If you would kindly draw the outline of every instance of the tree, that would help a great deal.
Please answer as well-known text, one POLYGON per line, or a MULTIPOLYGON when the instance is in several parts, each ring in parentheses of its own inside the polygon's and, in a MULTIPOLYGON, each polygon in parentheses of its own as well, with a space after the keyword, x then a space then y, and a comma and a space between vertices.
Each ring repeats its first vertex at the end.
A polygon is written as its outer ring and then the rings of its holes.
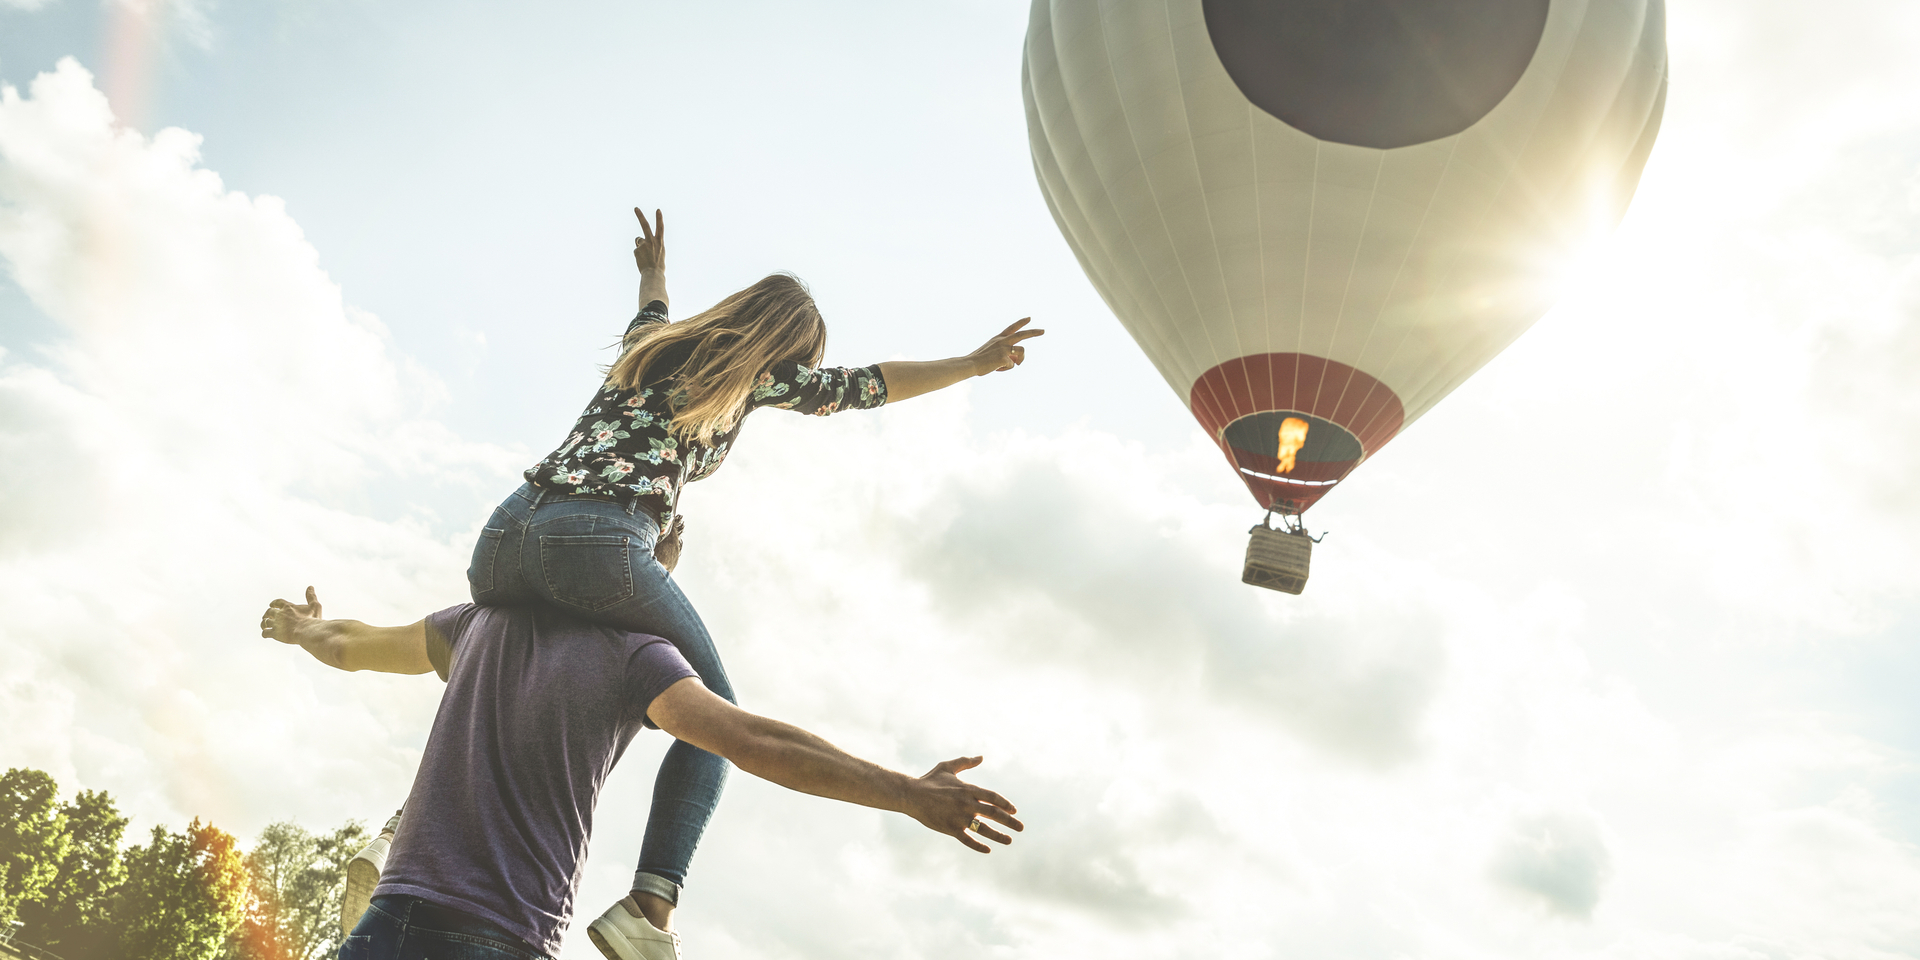
POLYGON ((247 916, 251 889, 247 869, 234 837, 196 818, 181 835, 156 825, 149 845, 130 847, 125 854, 127 877, 113 906, 112 915, 120 930, 120 945, 127 960, 215 960, 247 916))
POLYGON ((82 791, 60 808, 67 842, 52 879, 36 901, 25 903, 19 912, 25 924, 21 937, 55 952, 67 960, 111 960, 117 953, 115 932, 107 915, 114 893, 127 876, 119 847, 127 821, 118 811, 110 795, 102 791, 82 791))
POLYGON ((0 777, 0 926, 9 927, 18 919, 20 905, 39 899, 55 877, 66 847, 65 821, 55 803, 59 788, 51 776, 39 770, 12 768, 0 777))
POLYGON ((350 821, 328 834, 316 835, 288 821, 269 825, 246 860, 252 884, 253 905, 241 930, 234 954, 245 960, 313 960, 333 954, 339 947, 339 901, 343 892, 346 863, 369 838, 360 822, 350 821))
POLYGON ((183 834, 155 826, 148 844, 119 848, 128 822, 105 791, 80 791, 71 802, 57 803, 58 783, 42 770, 13 769, 0 776, 0 931, 18 917, 22 941, 51 949, 67 960, 320 960, 339 947, 339 907, 348 859, 367 842, 367 830, 356 820, 317 836, 292 822, 270 824, 253 851, 243 857, 234 837, 196 818, 183 834))

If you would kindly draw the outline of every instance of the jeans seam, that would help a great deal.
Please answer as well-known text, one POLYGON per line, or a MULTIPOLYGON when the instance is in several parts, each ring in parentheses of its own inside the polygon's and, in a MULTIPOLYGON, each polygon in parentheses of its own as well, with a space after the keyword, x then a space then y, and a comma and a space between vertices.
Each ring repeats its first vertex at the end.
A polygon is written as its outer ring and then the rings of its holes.
POLYGON ((398 916, 391 912, 386 910, 375 904, 369 903, 368 910, 379 914, 404 926, 407 922, 406 917, 398 916))
POLYGON ((498 568, 506 530, 483 527, 477 540, 475 553, 469 572, 470 590, 477 596, 493 593, 499 582, 498 568))
MULTIPOLYGON (((714 667, 720 672, 718 677, 701 677, 703 683, 712 688, 716 683, 724 689, 719 692, 723 698, 737 705, 737 694, 731 686, 730 678, 725 675, 724 664, 719 655, 718 646, 708 634, 707 641, 714 667)), ((675 611, 681 618, 704 624, 703 620, 684 593, 675 586, 671 590, 663 591, 665 597, 657 599, 648 605, 649 609, 659 606, 659 599, 665 599, 675 605, 675 611)))
POLYGON ((450 940, 498 949, 526 960, 548 960, 547 955, 529 950, 519 940, 505 941, 493 937, 436 929, 430 926, 416 924, 410 917, 416 908, 427 902, 419 898, 409 898, 406 902, 403 915, 397 915, 370 903, 368 909, 394 922, 399 928, 399 936, 395 951, 403 953, 408 937, 430 940, 450 940))
POLYGON ((518 954, 527 960, 539 960, 541 955, 529 953, 522 947, 494 938, 450 931, 439 930, 428 927, 418 931, 422 938, 452 940, 476 945, 500 948, 504 951, 518 954))

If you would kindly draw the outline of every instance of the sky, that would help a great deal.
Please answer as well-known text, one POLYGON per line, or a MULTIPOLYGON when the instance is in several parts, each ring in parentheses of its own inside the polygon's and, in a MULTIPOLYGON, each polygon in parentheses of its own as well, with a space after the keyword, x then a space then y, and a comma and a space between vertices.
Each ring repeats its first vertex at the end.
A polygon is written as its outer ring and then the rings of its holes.
MULTIPOLYGON (((689 491, 681 583, 710 625, 744 704, 914 774, 954 755, 986 755, 974 778, 1016 801, 1029 830, 984 858, 901 817, 820 801, 736 774, 695 864, 677 923, 698 958, 1861 958, 1920 957, 1920 447, 1920 57, 1920 6, 1870 1, 1680 0, 1668 8, 1673 80, 1664 128, 1631 211, 1537 326, 1314 508, 1314 579, 1299 598, 1240 585, 1237 569, 1256 507, 1082 276, 1033 184, 1018 85, 1026 6, 1004 0, 936 4, 374 3, 369 0, 0 0, 0 761, 115 795, 139 832, 201 816, 249 841, 270 821, 379 823, 405 795, 441 690, 432 678, 340 674, 256 634, 264 602, 316 584, 331 615, 398 624, 467 598, 463 574, 477 528, 525 467, 561 440, 634 307, 630 207, 665 208, 678 313, 780 268, 809 281, 830 324, 830 364, 953 356, 1023 315, 1048 329, 1022 368, 870 414, 754 417, 726 468, 689 491)), ((625 890, 663 737, 636 740, 605 794, 578 911, 591 917, 625 890)), ((577 935, 562 956, 596 956, 577 935)))

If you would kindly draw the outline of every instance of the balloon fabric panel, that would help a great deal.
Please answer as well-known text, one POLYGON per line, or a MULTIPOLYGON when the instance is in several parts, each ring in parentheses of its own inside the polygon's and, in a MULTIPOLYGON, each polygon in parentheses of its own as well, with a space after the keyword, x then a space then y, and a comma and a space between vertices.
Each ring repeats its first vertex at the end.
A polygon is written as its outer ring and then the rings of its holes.
POLYGON ((1280 459, 1227 442, 1227 430, 1245 417, 1292 416, 1352 436, 1366 458, 1524 332, 1551 305, 1552 279, 1570 255, 1622 215, 1658 130, 1667 79, 1661 0, 1471 0, 1416 10, 1405 0, 1038 0, 1032 6, 1022 82, 1036 176, 1063 235, 1101 296, 1262 502, 1304 510, 1357 464, 1310 490, 1277 471, 1280 459), (1412 44, 1441 52, 1422 67, 1459 80, 1440 108, 1418 100, 1436 95, 1431 79, 1379 74, 1408 58, 1379 54, 1412 44), (1362 51, 1357 63, 1339 61, 1340 43, 1319 44, 1308 62, 1268 63, 1305 40, 1273 34, 1273 23, 1305 24, 1362 51), (1210 31, 1210 23, 1244 28, 1225 38, 1210 31), (1461 68, 1463 50, 1485 59, 1461 68), (1366 130, 1336 131, 1342 117, 1366 130))

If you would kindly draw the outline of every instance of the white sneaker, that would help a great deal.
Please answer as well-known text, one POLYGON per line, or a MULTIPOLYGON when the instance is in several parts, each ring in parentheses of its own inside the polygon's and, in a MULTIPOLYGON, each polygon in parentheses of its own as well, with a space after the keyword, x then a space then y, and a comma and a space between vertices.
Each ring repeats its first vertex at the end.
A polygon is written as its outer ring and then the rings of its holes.
POLYGON ((378 836, 353 856, 347 865, 346 880, 341 903, 341 923, 343 936, 349 936, 368 908, 371 897, 378 884, 400 817, 398 813, 386 823, 378 836))
POLYGON ((631 915, 622 901, 615 904, 590 924, 587 931, 589 938, 607 960, 681 960, 678 933, 658 930, 645 918, 631 915))

